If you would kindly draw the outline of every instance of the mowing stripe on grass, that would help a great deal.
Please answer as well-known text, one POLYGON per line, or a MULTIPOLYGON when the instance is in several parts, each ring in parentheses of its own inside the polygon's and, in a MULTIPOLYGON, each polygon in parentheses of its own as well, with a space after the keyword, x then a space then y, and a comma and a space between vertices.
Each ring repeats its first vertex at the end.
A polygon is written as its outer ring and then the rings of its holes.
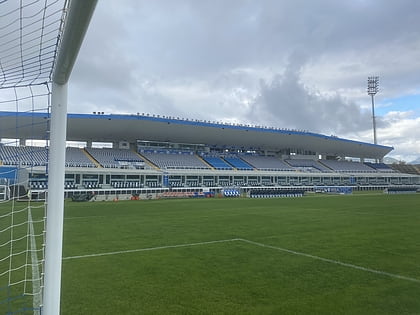
MULTIPOLYGON (((245 214, 243 213, 234 213, 232 214, 221 214, 202 216, 196 216, 193 218, 198 219, 204 218, 223 217, 242 216, 245 214)), ((63 219, 65 220, 82 220, 86 219, 105 218, 109 218, 110 216, 99 215, 97 216, 81 216, 67 217, 63 219)), ((123 216, 120 214, 116 215, 111 216, 120 218, 123 216)), ((129 215, 124 215, 127 216, 135 216, 132 214, 127 214, 129 215)), ((153 217, 149 219, 151 220, 156 219, 153 217)), ((172 218, 167 221, 171 220, 172 222, 173 218, 172 218)))
POLYGON ((101 218, 109 218, 109 216, 76 216, 74 217, 67 217, 63 219, 66 220, 71 220, 84 219, 101 218))
POLYGON ((404 276, 383 271, 364 267, 331 259, 321 257, 301 252, 294 251, 289 249, 279 247, 265 244, 245 239, 239 238, 238 240, 246 243, 255 245, 261 247, 272 249, 279 251, 286 252, 290 254, 307 257, 310 258, 342 266, 364 271, 368 272, 382 275, 394 278, 420 283, 420 280, 415 278, 404 276))
POLYGON ((138 252, 158 250, 164 249, 177 248, 188 247, 202 245, 206 245, 210 244, 230 242, 239 241, 239 239, 234 238, 236 239, 230 239, 210 241, 183 244, 171 245, 154 247, 137 249, 111 252, 92 254, 83 255, 75 256, 64 257, 63 260, 79 259, 84 258, 104 256, 121 254, 138 252))

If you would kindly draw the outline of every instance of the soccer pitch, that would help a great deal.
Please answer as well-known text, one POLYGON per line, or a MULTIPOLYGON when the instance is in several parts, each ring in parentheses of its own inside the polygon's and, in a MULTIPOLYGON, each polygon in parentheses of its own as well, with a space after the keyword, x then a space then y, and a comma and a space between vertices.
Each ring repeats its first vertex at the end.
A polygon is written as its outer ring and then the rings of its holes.
POLYGON ((377 195, 311 196, 300 198, 266 199, 225 199, 169 200, 83 203, 67 203, 65 213, 62 294, 62 314, 354 314, 420 314, 420 195, 377 195))
MULTIPOLYGON (((68 201, 65 208, 61 314, 420 314, 420 195, 386 195, 377 193, 346 196, 312 195, 300 198, 254 199, 191 199, 77 203, 68 201)), ((43 212, 41 207, 32 211, 35 220, 43 217, 43 212)), ((35 247, 41 248, 40 238, 35 247)), ((8 306, 1 304, 0 310, 8 306)), ((31 303, 25 300, 28 307, 31 303)))

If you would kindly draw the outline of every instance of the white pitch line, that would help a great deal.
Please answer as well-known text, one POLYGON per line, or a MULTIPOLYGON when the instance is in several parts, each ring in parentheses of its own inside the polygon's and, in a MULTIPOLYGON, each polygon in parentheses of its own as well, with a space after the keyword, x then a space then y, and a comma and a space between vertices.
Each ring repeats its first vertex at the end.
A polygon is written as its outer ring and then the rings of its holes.
POLYGON ((238 240, 261 247, 263 247, 289 253, 295 255, 302 256, 330 263, 368 272, 382 275, 394 278, 420 283, 420 280, 415 278, 404 276, 383 271, 369 268, 339 261, 309 254, 288 249, 256 242, 245 239, 239 238, 238 240))
POLYGON ((75 256, 64 257, 63 260, 79 259, 84 258, 96 257, 121 254, 138 252, 158 250, 164 249, 177 248, 188 247, 202 245, 206 245, 210 244, 230 242, 239 241, 239 239, 234 238, 236 239, 230 239, 210 241, 203 242, 191 243, 172 245, 153 247, 147 248, 143 248, 130 250, 126 250, 110 252, 103 253, 91 254, 75 256))
POLYGON ((30 207, 28 210, 28 214, 30 234, 31 259, 32 278, 33 304, 34 311, 34 315, 39 315, 40 311, 39 309, 42 304, 41 288, 40 279, 39 268, 38 270, 39 263, 37 255, 34 227, 30 207))

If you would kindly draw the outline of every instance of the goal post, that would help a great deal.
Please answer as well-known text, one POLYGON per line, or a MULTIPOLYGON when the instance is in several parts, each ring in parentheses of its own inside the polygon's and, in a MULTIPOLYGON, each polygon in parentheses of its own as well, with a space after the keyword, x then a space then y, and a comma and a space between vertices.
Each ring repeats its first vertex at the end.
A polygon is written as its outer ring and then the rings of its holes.
POLYGON ((96 5, 97 0, 71 0, 69 6, 62 36, 57 55, 52 78, 51 114, 48 182, 47 219, 46 226, 45 267, 42 314, 47 315, 55 315, 60 313, 61 275, 64 204, 64 188, 67 112, 67 90, 68 80, 96 5))
POLYGON ((67 109, 67 91, 69 78, 98 0, 0 0, 0 198, 0 314, 35 314, 58 315, 60 311, 65 169, 67 109), (43 205, 37 204, 42 199, 43 205), (42 115, 41 121, 37 120, 42 115))

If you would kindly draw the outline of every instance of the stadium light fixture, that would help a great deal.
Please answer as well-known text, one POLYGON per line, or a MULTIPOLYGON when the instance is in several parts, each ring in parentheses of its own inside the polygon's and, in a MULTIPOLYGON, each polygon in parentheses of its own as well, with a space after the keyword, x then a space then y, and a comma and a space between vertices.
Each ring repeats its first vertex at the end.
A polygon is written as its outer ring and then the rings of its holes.
POLYGON ((370 76, 367 81, 368 85, 367 89, 367 93, 371 96, 372 110, 373 131, 374 140, 374 144, 377 144, 376 125, 376 121, 374 103, 374 97, 377 93, 379 90, 379 77, 377 76, 370 76))

